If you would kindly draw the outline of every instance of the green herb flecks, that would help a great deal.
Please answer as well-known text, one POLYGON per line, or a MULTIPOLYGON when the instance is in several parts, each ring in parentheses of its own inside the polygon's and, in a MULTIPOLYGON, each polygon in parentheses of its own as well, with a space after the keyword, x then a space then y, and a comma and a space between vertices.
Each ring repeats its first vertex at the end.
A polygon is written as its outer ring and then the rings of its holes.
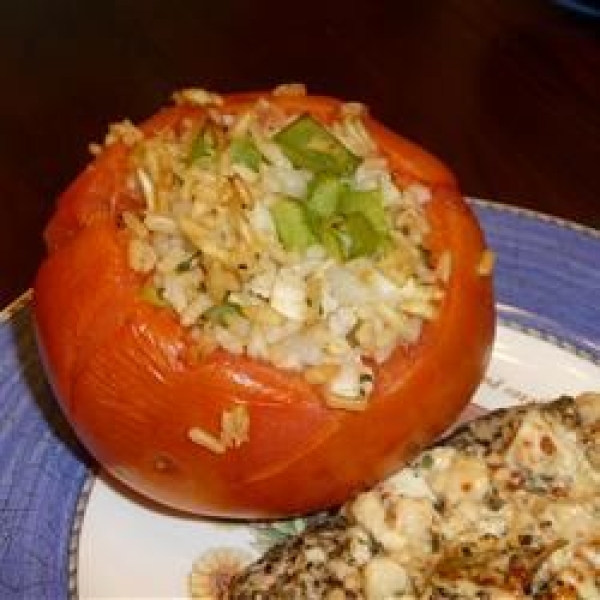
POLYGON ((223 303, 213 306, 204 312, 203 316, 207 320, 213 323, 225 326, 228 326, 232 319, 234 318, 243 316, 241 306, 233 302, 225 301, 223 303))
POLYGON ((177 273, 183 273, 191 270, 195 262, 200 255, 200 251, 196 251, 186 259, 182 261, 177 265, 175 269, 177 273))

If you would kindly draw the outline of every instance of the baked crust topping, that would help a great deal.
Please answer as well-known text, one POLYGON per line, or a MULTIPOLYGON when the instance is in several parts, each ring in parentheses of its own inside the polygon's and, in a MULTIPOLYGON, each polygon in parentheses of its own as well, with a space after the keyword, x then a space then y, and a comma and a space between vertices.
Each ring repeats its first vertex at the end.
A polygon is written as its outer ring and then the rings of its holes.
POLYGON ((388 480, 345 505, 340 513, 273 550, 233 581, 230 598, 356 598, 377 599, 402 598, 407 600, 529 598, 600 598, 600 394, 585 394, 575 399, 564 397, 553 402, 497 411, 472 422, 435 447, 421 454, 413 463, 388 480))

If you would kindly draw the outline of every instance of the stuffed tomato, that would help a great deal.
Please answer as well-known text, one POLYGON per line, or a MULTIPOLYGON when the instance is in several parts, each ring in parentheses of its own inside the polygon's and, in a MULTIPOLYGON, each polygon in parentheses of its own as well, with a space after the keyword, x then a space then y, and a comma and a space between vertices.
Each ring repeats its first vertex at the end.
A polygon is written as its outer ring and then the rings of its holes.
POLYGON ((93 148, 96 158, 61 196, 45 232, 48 251, 34 284, 34 315, 41 354, 60 405, 82 442, 108 472, 141 494, 170 507, 198 514, 233 517, 279 517, 330 507, 393 472, 453 423, 482 379, 491 350, 495 322, 491 271, 492 259, 478 225, 449 170, 434 157, 376 122, 362 105, 306 94, 302 86, 283 86, 271 92, 221 96, 196 89, 176 93, 174 103, 140 126, 125 122, 112 126, 104 144, 93 148))

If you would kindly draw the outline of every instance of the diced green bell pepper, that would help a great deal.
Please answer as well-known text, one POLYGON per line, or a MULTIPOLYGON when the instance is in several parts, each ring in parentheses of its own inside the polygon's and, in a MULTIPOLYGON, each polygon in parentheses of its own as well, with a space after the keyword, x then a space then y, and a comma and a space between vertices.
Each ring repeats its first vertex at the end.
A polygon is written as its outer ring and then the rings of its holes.
POLYGON ((342 229, 345 243, 345 255, 349 259, 373 255, 379 247, 382 238, 367 218, 360 212, 348 214, 344 221, 344 225, 342 229))
POLYGON ((340 261, 344 260, 346 258, 344 250, 345 250, 341 229, 343 225, 339 218, 334 218, 323 221, 318 229, 320 242, 325 249, 328 255, 340 261))
POLYGON ((342 261, 360 257, 373 255, 379 249, 382 237, 374 228, 366 217, 359 213, 353 213, 345 216, 336 216, 323 222, 320 229, 320 240, 330 256, 342 261))
POLYGON ((204 317, 211 322, 226 326, 229 324, 229 320, 233 317, 242 315, 241 307, 237 304, 226 301, 220 304, 215 305, 206 310, 203 314, 204 317))
POLYGON ((346 189, 341 196, 339 200, 338 209, 339 213, 344 215, 359 214, 363 215, 377 232, 382 235, 387 235, 389 231, 389 227, 383 202, 382 194, 380 190, 354 190, 346 189))
POLYGON ((324 173, 321 173, 316 175, 310 183, 308 189, 308 196, 306 202, 307 211, 320 218, 326 218, 330 217, 336 212, 340 195, 344 188, 344 184, 340 179, 324 173))
POLYGON ((309 219, 304 206, 302 202, 289 198, 280 198, 271 208, 271 212, 279 239, 286 250, 297 251, 303 251, 317 242, 309 223, 309 219))
POLYGON ((246 136, 241 138, 236 138, 232 140, 229 150, 232 163, 237 164, 241 164, 249 168, 254 171, 259 171, 261 161, 262 157, 260 152, 250 137, 246 136))
POLYGON ((212 159, 216 155, 217 149, 217 141, 214 132, 207 128, 203 129, 197 134, 192 143, 188 157, 188 164, 192 165, 204 158, 212 159))
POLYGON ((347 148, 328 130, 310 115, 304 113, 281 130, 274 136, 274 140, 296 168, 303 168, 315 173, 324 172, 340 176, 353 174, 360 162, 360 158, 355 155, 347 148))

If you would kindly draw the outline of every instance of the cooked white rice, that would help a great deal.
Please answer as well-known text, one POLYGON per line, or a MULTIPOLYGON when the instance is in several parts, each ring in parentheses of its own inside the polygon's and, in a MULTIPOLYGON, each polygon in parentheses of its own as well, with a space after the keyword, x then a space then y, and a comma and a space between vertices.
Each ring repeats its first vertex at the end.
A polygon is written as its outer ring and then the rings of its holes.
MULTIPOLYGON (((428 224, 424 209, 432 193, 422 184, 402 185, 389 170, 388 162, 363 124, 361 105, 347 104, 328 130, 361 161, 354 173, 345 177, 344 184, 354 190, 380 190, 392 244, 371 254, 345 260, 334 257, 317 241, 301 252, 287 250, 278 236, 271 209, 282 196, 304 200, 315 175, 293 165, 273 136, 297 116, 288 116, 264 98, 239 116, 210 109, 204 123, 186 122, 178 133, 167 131, 148 137, 129 123, 111 129, 112 142, 118 134, 132 147, 132 180, 146 201, 143 210, 123 213, 122 222, 130 233, 129 260, 131 267, 146 277, 143 293, 147 300, 172 309, 205 351, 219 346, 234 354, 245 354, 287 369, 303 372, 310 383, 323 386, 332 405, 344 408, 362 407, 375 386, 373 364, 385 361, 398 345, 414 344, 419 338, 424 321, 434 318, 451 268, 451 256, 446 252, 437 266, 430 264, 426 243, 428 224), (261 156, 255 169, 232 159, 231 140, 248 139, 261 156), (203 132, 209 132, 216 148, 213 155, 190 161, 190 150, 203 132)), ((204 103, 218 105, 214 95, 188 90, 182 100, 199 97, 204 103)))

